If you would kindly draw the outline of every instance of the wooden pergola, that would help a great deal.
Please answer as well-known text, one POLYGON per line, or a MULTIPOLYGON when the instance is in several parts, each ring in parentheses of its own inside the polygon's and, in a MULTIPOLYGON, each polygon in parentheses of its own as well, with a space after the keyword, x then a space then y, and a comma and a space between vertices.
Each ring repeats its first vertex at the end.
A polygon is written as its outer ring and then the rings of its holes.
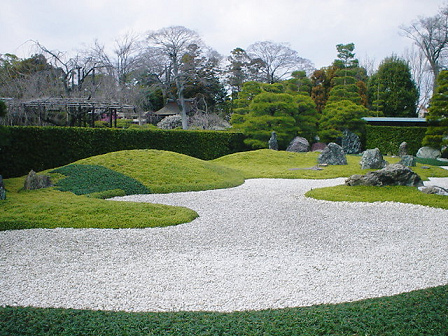
POLYGON ((116 127, 117 113, 131 110, 135 112, 135 106, 121 103, 85 98, 42 98, 22 103, 24 110, 29 113, 33 113, 38 117, 40 121, 54 124, 63 123, 65 118, 65 124, 71 126, 85 126, 89 125, 94 128, 94 122, 104 116, 106 116, 110 127, 116 127))

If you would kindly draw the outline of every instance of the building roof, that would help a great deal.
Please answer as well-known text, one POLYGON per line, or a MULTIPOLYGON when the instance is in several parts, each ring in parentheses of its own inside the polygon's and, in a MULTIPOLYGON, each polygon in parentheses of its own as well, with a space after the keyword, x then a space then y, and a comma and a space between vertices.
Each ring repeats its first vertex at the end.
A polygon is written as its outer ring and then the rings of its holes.
POLYGON ((390 122, 409 123, 407 122, 416 123, 426 123, 426 119, 424 118, 414 118, 396 117, 365 117, 361 118, 368 122, 390 122))

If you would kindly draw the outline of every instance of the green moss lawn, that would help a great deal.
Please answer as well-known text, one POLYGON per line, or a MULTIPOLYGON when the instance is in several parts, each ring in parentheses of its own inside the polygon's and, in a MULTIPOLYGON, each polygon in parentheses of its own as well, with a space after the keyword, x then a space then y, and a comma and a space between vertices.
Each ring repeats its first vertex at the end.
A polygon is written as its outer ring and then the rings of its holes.
MULTIPOLYGON (((360 156, 348 156, 348 165, 325 167, 321 170, 310 170, 317 162, 318 153, 292 153, 263 150, 233 154, 211 161, 203 161, 175 153, 152 150, 134 150, 111 153, 81 160, 60 168, 42 172, 51 176, 56 186, 47 189, 31 191, 21 191, 25 177, 5 180, 7 200, 0 202, 0 230, 65 227, 80 228, 137 228, 174 225, 191 221, 198 215, 190 209, 153 204, 147 204, 102 200, 108 197, 146 192, 162 193, 232 187, 239 185, 249 178, 301 178, 326 179, 367 173, 359 168, 360 156)), ((288 309, 227 313, 193 312, 163 313, 132 313, 63 309, 44 309, 28 307, 0 307, 0 335, 216 335, 448 335, 448 285, 394 296, 341 304, 288 309)), ((443 196, 426 195, 411 187, 357 187, 337 186, 329 188, 312 189, 306 196, 334 201, 368 202, 389 201, 419 204, 447 209, 447 198, 443 196)), ((425 162, 427 169, 421 164, 412 169, 424 179, 431 177, 448 177, 448 171, 425 162)), ((391 163, 397 162, 398 158, 385 158, 391 163)))

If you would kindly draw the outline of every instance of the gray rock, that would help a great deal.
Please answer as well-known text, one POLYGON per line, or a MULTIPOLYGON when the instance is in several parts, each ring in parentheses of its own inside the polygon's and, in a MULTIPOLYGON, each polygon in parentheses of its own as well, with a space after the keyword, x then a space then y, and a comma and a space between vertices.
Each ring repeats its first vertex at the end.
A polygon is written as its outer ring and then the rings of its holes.
POLYGON ((0 200, 5 200, 6 198, 6 189, 5 191, 2 175, 0 175, 0 200))
POLYGON ((347 161, 346 156, 342 148, 342 147, 335 143, 329 143, 319 156, 318 159, 318 163, 320 164, 335 165, 347 165, 347 161))
POLYGON ((408 147, 407 142, 402 142, 399 147, 398 151, 398 155, 401 157, 408 155, 408 147))
POLYGON ((398 164, 391 164, 384 168, 376 171, 370 172, 364 175, 354 175, 347 179, 345 182, 346 185, 351 186, 363 185, 368 186, 384 186, 389 185, 394 186, 398 185, 419 187, 424 185, 421 178, 408 167, 398 164))
POLYGON ((286 151, 293 152, 308 152, 310 147, 308 140, 302 137, 295 137, 290 143, 286 150, 286 151))
POLYGON ((361 141, 358 135, 348 130, 344 130, 343 133, 342 143, 342 147, 345 153, 348 154, 357 154, 361 152, 361 141))
POLYGON ((420 189, 423 193, 429 194, 433 194, 445 196, 448 196, 448 189, 443 188, 438 186, 428 186, 420 189))
POLYGON ((278 150, 278 142, 277 138, 276 133, 274 130, 271 134, 271 136, 268 143, 269 147, 269 149, 276 150, 278 150))
POLYGON ((399 164, 410 167, 415 167, 416 165, 416 158, 414 156, 410 155, 403 155, 402 157, 401 155, 401 159, 399 163, 399 164))
POLYGON ((441 154, 440 150, 434 148, 428 147, 421 147, 418 151, 416 155, 419 158, 423 158, 436 159, 440 157, 441 155, 441 154))
POLYGON ((320 151, 320 152, 324 150, 327 146, 326 144, 321 142, 317 142, 317 143, 312 144, 311 149, 311 151, 320 151))
POLYGON ((43 175, 38 175, 32 170, 31 170, 25 180, 24 189, 27 190, 33 190, 45 188, 53 186, 49 176, 43 175))
POLYGON ((379 169, 384 168, 387 164, 378 148, 374 148, 376 149, 369 149, 364 152, 360 161, 361 169, 379 169))

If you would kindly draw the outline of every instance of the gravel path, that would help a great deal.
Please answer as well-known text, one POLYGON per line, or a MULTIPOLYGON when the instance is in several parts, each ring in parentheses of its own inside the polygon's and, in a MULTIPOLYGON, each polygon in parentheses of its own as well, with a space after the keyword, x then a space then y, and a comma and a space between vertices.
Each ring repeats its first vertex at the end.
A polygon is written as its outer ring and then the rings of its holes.
POLYGON ((0 305, 10 305, 134 311, 229 311, 292 307, 328 303, 335 303, 389 295, 448 283, 448 211, 426 207, 393 203, 354 203, 318 201, 304 197, 304 193, 312 188, 342 184, 344 179, 314 180, 253 179, 236 188, 208 191, 158 195, 126 196, 120 200, 153 202, 186 206, 197 211, 200 217, 191 223, 166 228, 106 230, 94 229, 37 229, 0 232, 0 305))

